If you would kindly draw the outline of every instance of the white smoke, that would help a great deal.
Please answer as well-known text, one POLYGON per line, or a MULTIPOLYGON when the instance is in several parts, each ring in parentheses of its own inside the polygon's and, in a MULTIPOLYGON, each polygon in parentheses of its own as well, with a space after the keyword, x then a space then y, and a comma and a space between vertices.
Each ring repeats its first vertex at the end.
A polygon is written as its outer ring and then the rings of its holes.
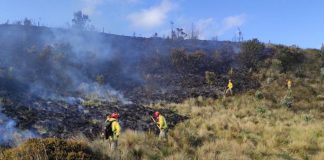
POLYGON ((101 85, 95 82, 90 84, 88 83, 81 83, 81 84, 77 90, 85 95, 82 95, 87 98, 100 100, 101 101, 116 102, 120 102, 123 104, 131 104, 132 102, 127 99, 119 92, 115 90, 108 85, 101 85))
POLYGON ((239 15, 226 17, 223 20, 221 28, 217 31, 217 36, 222 35, 228 31, 232 29, 236 29, 236 28, 241 26, 245 23, 246 19, 246 15, 244 14, 239 15))
POLYGON ((32 138, 36 138, 37 136, 35 133, 29 130, 23 130, 16 128, 16 122, 1 112, 3 111, 1 104, 0 107, 0 134, 1 132, 0 139, 0 144, 2 145, 15 146, 28 139, 32 138))

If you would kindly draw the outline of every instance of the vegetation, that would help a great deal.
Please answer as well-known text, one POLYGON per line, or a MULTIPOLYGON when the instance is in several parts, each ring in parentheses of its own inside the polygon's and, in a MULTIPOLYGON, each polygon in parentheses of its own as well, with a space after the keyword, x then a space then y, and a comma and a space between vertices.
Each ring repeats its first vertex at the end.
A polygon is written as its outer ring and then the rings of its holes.
MULTIPOLYGON (((324 105, 323 101, 320 97, 324 90, 321 84, 319 73, 320 68, 319 61, 316 56, 302 55, 308 57, 306 62, 295 61, 301 65, 306 78, 300 78, 293 76, 295 72, 287 70, 286 74, 278 72, 273 72, 273 68, 260 68, 260 72, 254 72, 253 76, 258 78, 261 83, 261 87, 257 90, 252 90, 248 92, 228 97, 223 101, 218 99, 206 98, 201 97, 188 99, 182 103, 165 103, 163 102, 146 106, 154 109, 165 108, 173 110, 180 114, 190 117, 189 120, 179 124, 169 132, 169 136, 167 141, 159 141, 156 135, 151 132, 140 132, 129 130, 125 131, 120 138, 120 147, 117 153, 106 152, 109 143, 98 140, 88 142, 94 151, 103 153, 112 158, 131 159, 275 159, 307 159, 320 160, 324 158, 324 149, 323 110, 324 105), (288 73, 293 81, 292 91, 287 92, 286 83, 288 73), (306 71, 317 70, 317 75, 306 71), (268 78, 274 79, 270 82, 268 78), (290 107, 284 107, 283 104, 290 107)), ((208 78, 212 72, 205 72, 208 78)))
MULTIPOLYGON (((227 65, 227 67, 229 63, 225 64, 219 62, 221 62, 223 58, 223 54, 218 52, 215 53, 215 55, 212 55, 199 50, 196 51, 192 53, 188 52, 187 52, 183 49, 173 49, 170 56, 171 58, 171 62, 175 69, 179 72, 193 74, 199 74, 204 75, 205 71, 216 72, 222 72, 222 65, 227 65)), ((223 62, 227 62, 229 61, 225 61, 223 62)))
POLYGON ((265 49, 265 45, 256 39, 252 39, 254 40, 250 40, 241 44, 241 51, 239 55, 239 60, 242 66, 251 69, 256 70, 258 66, 258 65, 264 58, 265 49))
POLYGON ((89 22, 90 22, 89 16, 85 14, 81 11, 76 12, 74 14, 74 18, 72 20, 73 24, 73 28, 74 27, 78 29, 85 29, 85 28, 88 23, 89 22))
POLYGON ((216 76, 217 75, 213 72, 206 71, 205 74, 205 79, 207 84, 212 85, 215 83, 216 76))
POLYGON ((93 153, 89 146, 87 144, 70 140, 64 140, 53 138, 49 138, 47 139, 31 139, 17 147, 12 149, 5 150, 1 156, 0 155, 0 159, 7 160, 11 159, 32 160, 54 160, 58 159, 75 160, 79 159, 86 160, 91 160, 98 159, 97 155, 93 153))
MULTIPOLYGON (((227 73, 232 63, 239 62, 246 69, 251 69, 250 75, 261 84, 259 88, 235 94, 223 100, 203 97, 190 98, 180 103, 162 102, 145 106, 154 109, 168 109, 190 118, 170 129, 167 141, 160 141, 152 130, 147 132, 128 130, 124 130, 119 139, 119 148, 115 151, 111 150, 108 142, 98 138, 90 140, 82 136, 76 137, 72 140, 52 139, 31 139, 15 148, 5 149, 0 156, 1 159, 171 159, 293 159, 309 159, 320 160, 324 159, 324 116, 323 58, 323 54, 315 50, 305 50, 295 47, 290 47, 279 45, 273 45, 269 47, 255 39, 241 43, 241 53, 236 57, 227 56, 234 50, 224 48, 211 54, 203 51, 187 52, 183 49, 174 49, 168 58, 155 57, 151 59, 155 66, 151 69, 163 68, 165 64, 170 64, 178 73, 195 74, 200 75, 205 82, 210 85, 214 84, 215 77, 220 73, 227 73), (292 91, 287 92, 286 79, 293 79, 292 91)), ((43 49, 38 49, 29 48, 28 53, 32 59, 32 64, 39 67, 31 72, 26 77, 30 78, 32 83, 36 79, 35 75, 47 77, 49 71, 60 71, 51 73, 59 73, 53 81, 57 82, 66 81, 66 75, 61 73, 62 69, 54 67, 60 62, 65 65, 71 64, 62 60, 61 50, 67 51, 63 44, 58 46, 48 46, 43 49)), ((106 76, 109 71, 95 73, 79 64, 74 64, 72 68, 81 68, 87 71, 96 82, 102 85, 113 79, 106 76)), ((100 66, 105 66, 111 70, 122 69, 122 62, 113 59, 112 63, 96 64, 100 66)), ((88 101, 84 101, 83 106, 101 106, 101 101, 95 97, 90 97, 88 101)), ((78 13, 75 18, 76 25, 84 26, 87 19, 82 13, 78 13)), ((12 68, 1 68, 1 74, 12 74, 16 70, 12 68)), ((240 73, 239 72, 231 73, 235 86, 240 87, 240 83, 235 83, 235 75, 240 73)), ((52 88, 65 88, 65 83, 52 86, 52 88)), ((223 79, 225 86, 229 75, 224 75, 223 79)))
MULTIPOLYGON (((266 87, 262 88, 262 92, 269 93, 265 95, 263 99, 259 99, 252 94, 248 93, 227 98, 224 102, 210 98, 204 99, 199 98, 195 99, 190 99, 180 104, 158 104, 147 106, 154 108, 166 108, 174 110, 179 113, 190 117, 190 119, 178 125, 173 129, 170 130, 168 140, 165 142, 158 140, 157 136, 150 132, 139 132, 128 130, 124 132, 120 139, 120 147, 117 153, 106 152, 109 147, 108 143, 100 140, 90 141, 88 142, 95 152, 100 152, 112 158, 131 159, 308 159, 321 160, 324 156, 324 132, 322 128, 324 124, 322 119, 323 113, 323 104, 316 100, 315 96, 310 96, 312 102, 308 102, 306 97, 299 99, 294 106, 294 110, 289 109, 281 106, 280 102, 273 98, 285 93, 274 81, 274 90, 280 91, 274 95, 270 94, 271 87, 266 87), (302 111, 301 108, 308 108, 308 111, 302 111)), ((299 87, 295 89, 300 91, 304 87, 299 87)))
POLYGON ((276 46, 276 49, 275 58, 280 61, 282 67, 284 72, 289 71, 287 70, 292 70, 296 69, 297 65, 299 64, 303 61, 304 57, 303 51, 299 48, 282 46, 283 45, 278 45, 280 46, 276 46))
MULTIPOLYGON (((74 140, 91 148, 91 152, 81 149, 83 153, 90 156, 94 153, 101 159, 271 159, 275 160, 280 159, 301 159, 322 160, 324 157, 324 132, 323 127, 324 123, 323 118, 324 101, 317 96, 324 92, 324 88, 320 88, 320 76, 315 77, 310 80, 305 80, 294 77, 292 77, 294 83, 291 94, 294 98, 294 104, 289 108, 282 106, 281 99, 287 95, 285 76, 281 73, 270 75, 277 78, 269 83, 266 78, 262 78, 264 74, 271 70, 271 68, 254 73, 254 77, 258 77, 262 85, 258 90, 235 95, 227 98, 223 101, 219 99, 205 98, 201 97, 188 99, 182 103, 167 103, 163 102, 146 106, 155 109, 169 109, 191 118, 170 129, 167 141, 160 141, 154 132, 145 132, 130 130, 124 131, 120 138, 118 150, 114 151, 110 150, 109 142, 100 139, 90 140, 82 136, 75 137, 74 140)), ((4 152, 4 156, 13 155, 17 149, 11 149, 4 152)), ((36 140, 31 141, 21 145, 19 149, 27 148, 26 145, 36 140)), ((31 143, 37 145, 36 149, 43 145, 40 143, 31 143)))

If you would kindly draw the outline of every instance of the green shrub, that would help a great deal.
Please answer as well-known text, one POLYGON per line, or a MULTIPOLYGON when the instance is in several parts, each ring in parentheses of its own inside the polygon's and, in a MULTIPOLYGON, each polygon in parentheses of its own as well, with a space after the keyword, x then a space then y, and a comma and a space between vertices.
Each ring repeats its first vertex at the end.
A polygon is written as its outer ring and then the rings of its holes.
POLYGON ((281 73, 283 70, 282 62, 278 59, 272 59, 271 64, 271 68, 275 71, 281 73))
POLYGON ((171 56, 171 61, 174 66, 175 66, 178 71, 183 71, 185 69, 185 65, 187 61, 187 55, 184 49, 174 49, 173 51, 172 49, 171 56))
POLYGON ((309 122, 313 119, 311 115, 310 114, 307 114, 303 115, 303 118, 305 122, 309 122))
POLYGON ((27 141, 19 146, 15 148, 9 149, 4 151, 0 159, 4 159, 8 160, 10 159, 31 160, 35 159, 54 160, 58 159, 75 160, 79 159, 86 160, 94 160, 98 158, 91 150, 86 144, 78 142, 53 138, 49 138, 45 139, 31 139, 27 141))
POLYGON ((206 71, 205 74, 205 79, 207 84, 212 85, 215 83, 216 78, 216 74, 213 72, 206 71))
POLYGON ((300 78, 304 78, 305 76, 305 72, 303 68, 301 67, 297 67, 294 73, 295 73, 295 76, 300 78))
POLYGON ((262 92, 258 90, 255 92, 255 95, 256 99, 260 99, 258 100, 263 99, 263 97, 264 97, 262 92))
POLYGON ((266 111, 265 107, 259 106, 261 107, 257 107, 256 110, 257 113, 264 114, 266 111))
POLYGON ((264 58, 265 49, 265 45, 258 40, 257 39, 253 39, 245 42, 241 44, 241 51, 238 56, 238 59, 241 65, 247 68, 249 68, 253 70, 257 69, 257 68, 264 58))
POLYGON ((291 70, 295 70, 298 65, 303 62, 304 58, 304 55, 302 50, 298 48, 288 47, 280 45, 276 47, 275 55, 274 58, 280 60, 280 61, 282 65, 284 73, 285 72, 291 70))

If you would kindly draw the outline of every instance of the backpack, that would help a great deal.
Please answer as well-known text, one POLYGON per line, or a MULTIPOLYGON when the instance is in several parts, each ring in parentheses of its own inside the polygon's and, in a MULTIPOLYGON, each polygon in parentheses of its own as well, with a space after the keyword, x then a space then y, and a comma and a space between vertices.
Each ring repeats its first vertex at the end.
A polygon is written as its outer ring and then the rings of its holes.
POLYGON ((105 139, 107 139, 111 136, 113 136, 112 125, 112 124, 115 120, 111 121, 107 121, 105 122, 104 131, 104 135, 105 139))

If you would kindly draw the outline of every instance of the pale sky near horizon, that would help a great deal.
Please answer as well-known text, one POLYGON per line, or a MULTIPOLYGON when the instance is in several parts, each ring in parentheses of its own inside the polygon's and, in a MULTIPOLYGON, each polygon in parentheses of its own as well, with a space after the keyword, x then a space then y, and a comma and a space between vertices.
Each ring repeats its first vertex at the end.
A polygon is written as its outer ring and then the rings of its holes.
POLYGON ((104 27, 106 32, 124 35, 133 35, 134 31, 139 36, 150 36, 157 32, 160 36, 164 35, 167 36, 170 32, 170 22, 173 21, 175 27, 183 28, 189 32, 193 23, 195 29, 199 31, 199 35, 201 39, 209 39, 216 37, 220 40, 232 40, 237 31, 238 26, 242 31, 245 39, 257 38, 262 41, 290 45, 294 44, 304 48, 319 48, 324 41, 324 1, 320 0, 228 0, 129 0, 0 0, 0 24, 8 20, 11 22, 24 19, 26 17, 49 27, 67 27, 71 22, 72 16, 75 11, 81 10, 90 16, 91 22, 100 32, 104 27))

